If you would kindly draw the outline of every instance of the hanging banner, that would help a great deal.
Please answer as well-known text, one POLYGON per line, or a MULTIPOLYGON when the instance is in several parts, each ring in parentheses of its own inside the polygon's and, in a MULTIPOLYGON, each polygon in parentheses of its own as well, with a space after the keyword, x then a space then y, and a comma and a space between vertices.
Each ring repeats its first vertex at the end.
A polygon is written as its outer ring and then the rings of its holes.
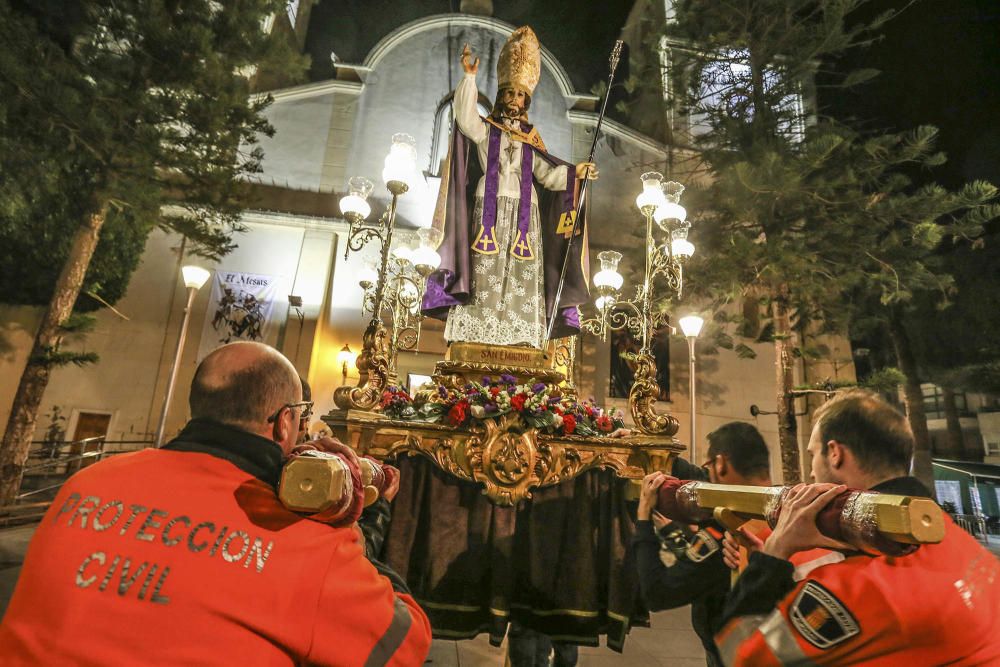
POLYGON ((264 342, 268 338, 272 323, 273 306, 278 290, 278 277, 266 275, 236 272, 220 269, 215 271, 211 295, 203 327, 198 356, 199 361, 215 348, 228 343, 241 340, 246 341, 264 342))

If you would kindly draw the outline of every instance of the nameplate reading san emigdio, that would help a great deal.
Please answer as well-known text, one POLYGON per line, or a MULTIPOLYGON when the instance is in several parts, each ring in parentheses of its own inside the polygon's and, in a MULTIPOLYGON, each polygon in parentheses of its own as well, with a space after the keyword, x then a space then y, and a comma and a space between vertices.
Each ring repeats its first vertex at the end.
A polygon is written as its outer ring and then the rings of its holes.
POLYGON ((106 592, 116 592, 120 596, 135 596, 138 600, 161 604, 169 604, 169 576, 172 568, 160 562, 152 562, 129 555, 128 542, 132 539, 163 545, 164 550, 174 548, 187 549, 206 558, 220 557, 228 563, 240 564, 249 571, 252 564, 257 573, 262 572, 274 545, 273 541, 264 542, 260 537, 251 538, 248 532, 224 526, 218 527, 211 521, 196 522, 186 515, 171 516, 167 511, 114 499, 103 502, 99 497, 72 493, 52 521, 62 523, 68 514, 67 527, 98 532, 109 531, 122 538, 120 553, 96 551, 85 556, 75 574, 75 581, 78 588, 106 592))

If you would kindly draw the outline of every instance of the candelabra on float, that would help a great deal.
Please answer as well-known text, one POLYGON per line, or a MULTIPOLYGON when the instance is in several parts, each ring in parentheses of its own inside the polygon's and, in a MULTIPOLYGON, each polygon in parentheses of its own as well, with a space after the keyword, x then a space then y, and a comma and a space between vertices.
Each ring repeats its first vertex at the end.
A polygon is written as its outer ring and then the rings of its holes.
POLYGON ((693 255, 694 246, 687 238, 690 224, 686 219, 686 210, 678 203, 684 187, 674 181, 663 183, 663 176, 656 172, 648 172, 641 175, 643 189, 635 201, 646 220, 645 256, 645 270, 642 283, 637 285, 633 299, 621 299, 619 294, 625 280, 617 270, 622 254, 615 251, 603 251, 598 256, 602 268, 591 280, 597 289, 596 316, 581 322, 582 328, 606 341, 608 332, 627 329, 641 339, 641 348, 636 360, 635 380, 629 395, 629 405, 636 427, 645 434, 673 436, 680 426, 673 416, 657 414, 652 406, 659 394, 656 363, 652 353, 652 337, 656 330, 669 323, 669 314, 657 308, 656 288, 663 286, 678 300, 683 292, 683 264, 693 255), (660 246, 654 236, 654 222, 666 235, 666 240, 660 246))
POLYGON ((391 196, 389 207, 374 225, 364 223, 371 211, 367 199, 373 188, 371 181, 360 176, 349 180, 349 194, 340 200, 341 211, 350 224, 345 253, 345 260, 351 251, 360 251, 369 241, 376 240, 379 246, 379 259, 373 275, 362 275, 361 284, 365 291, 363 310, 371 313, 371 319, 363 335, 362 350, 358 358, 359 383, 357 387, 342 386, 334 392, 335 403, 342 409, 370 410, 377 405, 386 386, 396 381, 396 356, 400 349, 413 349, 419 337, 419 303, 422 298, 426 277, 441 263, 435 248, 441 237, 437 230, 421 230, 421 246, 409 255, 391 252, 398 198, 407 192, 417 176, 415 140, 407 134, 394 134, 389 154, 385 159, 382 177, 391 196), (387 328, 383 319, 387 314, 391 319, 391 329, 387 328), (418 276, 410 275, 411 266, 418 276))

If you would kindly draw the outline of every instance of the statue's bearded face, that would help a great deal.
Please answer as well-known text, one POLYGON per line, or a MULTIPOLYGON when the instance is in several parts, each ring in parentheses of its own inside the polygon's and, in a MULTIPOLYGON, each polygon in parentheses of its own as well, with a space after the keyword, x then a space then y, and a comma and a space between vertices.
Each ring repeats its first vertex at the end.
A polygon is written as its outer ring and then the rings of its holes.
POLYGON ((497 100, 495 106, 495 113, 498 113, 501 119, 526 120, 527 116, 527 110, 530 103, 530 97, 522 90, 511 88, 505 88, 498 92, 497 100))

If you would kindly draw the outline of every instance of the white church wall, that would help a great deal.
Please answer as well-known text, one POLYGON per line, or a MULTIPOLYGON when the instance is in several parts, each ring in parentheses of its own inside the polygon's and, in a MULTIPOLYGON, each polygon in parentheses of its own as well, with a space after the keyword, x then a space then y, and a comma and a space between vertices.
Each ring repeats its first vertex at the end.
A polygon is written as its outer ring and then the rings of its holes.
MULTIPOLYGON (((98 312, 96 328, 79 341, 70 344, 71 349, 98 352, 101 362, 83 367, 70 366, 54 370, 39 413, 44 416, 57 404, 67 416, 79 411, 112 412, 109 438, 115 440, 149 440, 155 433, 186 299, 186 291, 180 277, 177 251, 181 238, 155 230, 148 240, 144 255, 125 296, 115 307, 129 319, 125 321, 106 309, 98 312)), ((251 223, 248 232, 237 237, 238 248, 216 265, 199 258, 186 258, 184 263, 197 264, 213 270, 213 276, 199 292, 194 303, 165 433, 174 435, 189 417, 187 399, 211 292, 210 288, 216 269, 279 276, 280 284, 272 313, 273 325, 265 342, 275 346, 285 326, 288 309, 287 296, 295 280, 303 250, 304 226, 251 223)), ((41 418, 36 429, 36 439, 41 437, 49 422, 41 418)), ((286 334, 285 351, 291 354, 295 341, 294 336, 286 334)), ((307 271, 316 263, 306 252, 307 271)), ((23 368, 23 362, 11 372, 15 378, 23 368)))

